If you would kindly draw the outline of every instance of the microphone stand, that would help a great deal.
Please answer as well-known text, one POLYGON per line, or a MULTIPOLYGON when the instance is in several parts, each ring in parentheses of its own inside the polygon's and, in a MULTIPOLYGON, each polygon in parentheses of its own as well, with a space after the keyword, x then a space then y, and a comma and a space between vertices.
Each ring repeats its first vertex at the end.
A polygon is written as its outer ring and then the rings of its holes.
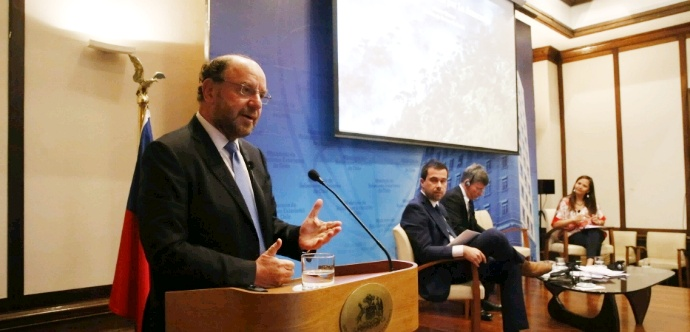
POLYGON ((341 198, 339 195, 328 186, 320 178, 316 180, 318 182, 331 192, 347 210, 355 219, 360 225, 369 235, 383 251, 387 258, 389 265, 389 271, 393 272, 392 260, 390 255, 383 245, 380 242, 371 232, 366 226, 356 215, 350 208, 341 198))

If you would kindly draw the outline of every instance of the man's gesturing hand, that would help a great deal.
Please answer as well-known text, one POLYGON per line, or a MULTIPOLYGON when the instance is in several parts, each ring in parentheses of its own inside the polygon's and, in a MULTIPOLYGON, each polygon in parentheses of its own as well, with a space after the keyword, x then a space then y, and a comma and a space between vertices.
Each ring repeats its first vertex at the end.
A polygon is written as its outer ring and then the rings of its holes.
POLYGON ((256 275, 254 285, 266 288, 277 287, 291 281, 294 271, 294 262, 287 260, 279 259, 275 256, 282 245, 282 240, 278 239, 275 243, 268 248, 256 261, 256 275))
POLYGON ((317 199, 312 209, 303 223, 300 229, 299 244, 301 249, 306 250, 315 250, 319 248, 330 241, 330 239, 341 231, 341 221, 330 221, 326 222, 322 221, 317 217, 324 202, 320 199, 317 199))

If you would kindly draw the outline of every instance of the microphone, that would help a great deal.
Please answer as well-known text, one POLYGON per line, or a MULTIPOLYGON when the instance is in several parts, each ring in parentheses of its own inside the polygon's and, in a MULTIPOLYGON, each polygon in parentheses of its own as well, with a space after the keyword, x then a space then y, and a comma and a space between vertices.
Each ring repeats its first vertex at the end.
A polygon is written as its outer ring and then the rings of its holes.
POLYGON ((390 255, 381 243, 371 232, 361 220, 357 216, 350 208, 341 198, 341 197, 326 184, 315 169, 311 169, 308 173, 308 176, 311 180, 319 183, 331 192, 347 210, 368 234, 372 238, 385 254, 387 258, 389 265, 389 270, 393 272, 392 260, 390 255))
POLYGON ((254 162, 249 159, 248 158, 242 150, 240 148, 240 153, 245 161, 245 164, 249 172, 251 173, 251 172, 254 168, 254 162))

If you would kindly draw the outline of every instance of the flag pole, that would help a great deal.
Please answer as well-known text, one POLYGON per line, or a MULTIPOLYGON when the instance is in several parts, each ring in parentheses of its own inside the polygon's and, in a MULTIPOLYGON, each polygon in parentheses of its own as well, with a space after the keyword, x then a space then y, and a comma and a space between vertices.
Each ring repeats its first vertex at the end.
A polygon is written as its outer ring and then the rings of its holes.
POLYGON ((135 68, 133 79, 139 86, 136 93, 139 110, 139 150, 128 197, 117 260, 109 304, 111 311, 116 314, 136 322, 136 331, 141 332, 143 328, 143 314, 146 302, 150 289, 149 268, 141 242, 138 228, 137 201, 139 182, 139 164, 145 148, 153 139, 148 106, 149 98, 147 94, 148 89, 155 81, 166 77, 158 71, 151 79, 143 79, 143 66, 137 57, 129 54, 129 57, 135 68))
POLYGON ((156 72, 152 78, 148 79, 143 79, 144 68, 140 60, 135 56, 129 53, 128 55, 131 61, 134 66, 135 70, 133 77, 133 81, 140 84, 136 92, 137 98, 137 102, 139 109, 139 125, 140 131, 143 126, 148 106, 149 99, 148 94, 148 89, 152 84, 160 79, 164 79, 165 75, 161 72, 156 72))

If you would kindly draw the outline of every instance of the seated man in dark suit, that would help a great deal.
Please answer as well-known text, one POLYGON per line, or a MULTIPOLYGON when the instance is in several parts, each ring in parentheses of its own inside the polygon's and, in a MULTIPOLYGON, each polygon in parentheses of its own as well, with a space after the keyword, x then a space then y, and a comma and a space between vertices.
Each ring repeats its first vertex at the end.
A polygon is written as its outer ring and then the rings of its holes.
POLYGON ((456 235, 444 218, 445 208, 439 202, 447 190, 448 169, 441 161, 431 160, 422 167, 420 182, 421 189, 408 204, 403 213, 400 224, 409 237, 417 263, 422 264, 433 261, 463 256, 466 260, 437 265, 431 268, 420 271, 418 282, 420 296, 431 301, 443 301, 447 299, 451 284, 465 282, 471 279, 470 263, 479 267, 480 279, 498 283, 502 288, 501 296, 504 331, 517 331, 529 328, 525 306, 521 276, 537 277, 551 270, 551 265, 545 262, 529 262, 516 252, 500 231, 493 229, 487 230, 478 235, 464 245, 448 245, 456 235), (487 257, 492 258, 487 264, 487 257))
MULTIPOLYGON (((466 168, 461 176, 459 185, 449 190, 443 197, 440 202, 446 208, 447 214, 447 221, 456 234, 460 234, 467 229, 481 233, 485 230, 477 223, 473 201, 480 197, 483 193, 485 188, 489 183, 489 177, 487 172, 481 165, 474 163, 466 168)), ((485 298, 481 302, 483 310, 490 311, 501 311, 501 305, 492 303, 488 299, 495 289, 493 283, 483 283, 486 290, 485 298)))
POLYGON ((467 229, 479 232, 485 231, 477 222, 475 215, 474 205, 473 201, 480 197, 483 193, 485 188, 489 183, 489 177, 487 172, 481 165, 474 163, 466 168, 461 176, 460 183, 457 187, 452 188, 442 197, 441 202, 448 212, 447 220, 454 231, 458 234, 467 229))

